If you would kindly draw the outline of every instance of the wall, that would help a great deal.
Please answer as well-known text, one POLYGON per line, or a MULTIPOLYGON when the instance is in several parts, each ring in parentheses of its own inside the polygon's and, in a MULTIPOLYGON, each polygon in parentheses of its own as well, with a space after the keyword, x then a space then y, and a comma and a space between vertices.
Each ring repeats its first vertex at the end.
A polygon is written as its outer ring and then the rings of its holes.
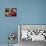
MULTIPOLYGON (((0 0, 0 44, 7 44, 8 42, 7 35, 8 37, 9 32, 16 32, 17 33, 18 32, 17 27, 18 24, 46 24, 46 0, 0 0), (17 9, 17 16, 15 17, 5 17, 4 14, 5 8, 9 7, 7 8, 12 7, 16 7, 17 9)), ((17 43, 17 40, 16 41, 17 43)))

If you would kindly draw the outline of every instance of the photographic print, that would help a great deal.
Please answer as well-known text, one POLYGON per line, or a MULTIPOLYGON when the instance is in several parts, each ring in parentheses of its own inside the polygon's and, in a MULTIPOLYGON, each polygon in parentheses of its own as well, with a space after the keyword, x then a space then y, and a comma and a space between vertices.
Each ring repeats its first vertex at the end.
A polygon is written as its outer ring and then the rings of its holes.
POLYGON ((16 8, 5 8, 5 16, 16 16, 16 8))
POLYGON ((20 28, 22 29, 18 31, 20 31, 20 42, 21 40, 25 40, 38 41, 46 41, 46 25, 29 25, 31 24, 28 25, 24 24, 26 25, 22 24, 24 25, 19 25, 19 29, 20 28))

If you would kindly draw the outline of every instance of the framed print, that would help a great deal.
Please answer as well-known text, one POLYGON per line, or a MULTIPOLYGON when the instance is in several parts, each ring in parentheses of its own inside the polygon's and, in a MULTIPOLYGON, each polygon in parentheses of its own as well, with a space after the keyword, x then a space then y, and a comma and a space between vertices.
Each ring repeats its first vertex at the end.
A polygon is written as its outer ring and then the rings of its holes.
POLYGON ((16 8, 5 8, 5 16, 16 16, 16 8))
MULTIPOLYGON (((21 42, 21 40, 25 40, 38 41, 46 41, 46 25, 41 25, 37 24, 33 25, 35 24, 30 25, 32 24, 20 24, 19 26, 18 24, 18 29, 20 32, 20 37, 19 38, 21 42), (19 28, 20 28, 20 29, 19 30, 19 28)), ((18 33, 19 33, 19 32, 18 31, 18 33)))

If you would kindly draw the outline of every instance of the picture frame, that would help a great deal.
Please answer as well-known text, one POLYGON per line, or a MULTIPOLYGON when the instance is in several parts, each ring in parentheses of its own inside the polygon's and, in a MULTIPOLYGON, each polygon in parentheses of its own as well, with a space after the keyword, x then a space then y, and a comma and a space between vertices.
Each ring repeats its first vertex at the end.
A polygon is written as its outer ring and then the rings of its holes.
POLYGON ((5 16, 12 17, 17 16, 17 12, 16 8, 5 8, 5 16))
POLYGON ((25 39, 25 37, 22 36, 24 36, 26 36, 22 34, 22 32, 21 34, 22 30, 27 31, 28 29, 28 35, 29 35, 26 39, 27 40, 31 39, 31 41, 42 41, 46 41, 46 24, 19 24, 18 27, 18 31, 19 37, 18 35, 19 39, 19 43, 20 41, 25 39), (30 37, 29 39, 29 36, 33 36, 32 38, 30 37), (32 31, 34 33, 31 34, 32 31), (36 37, 34 36, 38 36, 36 37), (35 39, 37 38, 37 40, 35 39), (30 35, 29 34, 30 32, 30 35), (38 37, 39 36, 39 39, 38 37), (22 40, 21 38, 22 37, 22 40), (34 39, 33 40, 33 38, 34 38, 34 39), (42 39, 41 40, 41 38, 42 38, 42 39))

